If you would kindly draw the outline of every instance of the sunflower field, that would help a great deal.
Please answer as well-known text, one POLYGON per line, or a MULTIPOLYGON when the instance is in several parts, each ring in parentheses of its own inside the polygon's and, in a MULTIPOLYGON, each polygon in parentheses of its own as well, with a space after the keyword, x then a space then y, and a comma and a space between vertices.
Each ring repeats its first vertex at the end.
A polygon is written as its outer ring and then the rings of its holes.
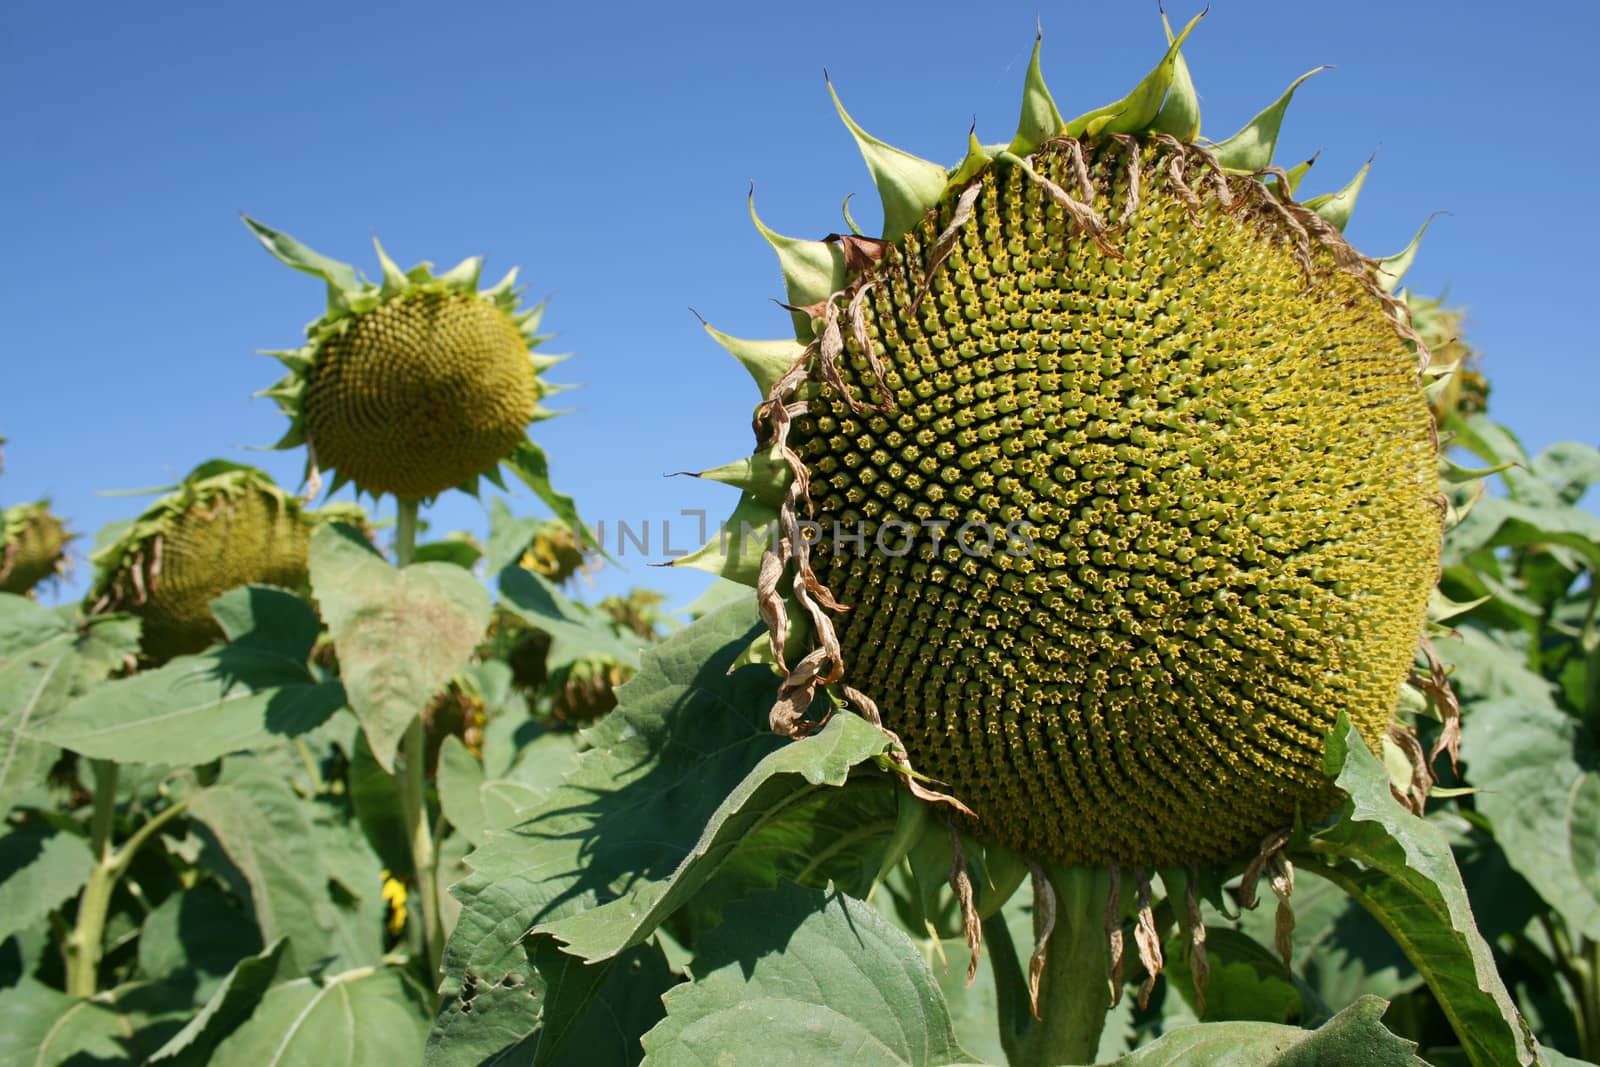
POLYGON ((724 375, 750 377, 745 409, 695 414, 750 430, 747 453, 695 475, 726 487, 726 517, 670 564, 715 576, 686 607, 648 584, 597 597, 590 581, 626 555, 622 532, 592 518, 542 432, 569 377, 515 271, 493 281, 479 260, 402 268, 377 241, 370 269, 338 261, 249 214, 240 233, 302 282, 310 325, 264 337, 283 374, 262 380, 304 480, 290 486, 237 459, 207 458, 89 537, 43 500, 10 503, 0 521, 0 1064, 633 1065, 1558 1066, 1600 1062, 1600 526, 1584 498, 1600 477, 1600 449, 1571 441, 1531 454, 1497 417, 1490 381, 1501 353, 1475 351, 1461 307, 1405 288, 1428 226, 1376 257, 1344 236, 1372 167, 1313 195, 1310 163, 1276 151, 1301 77, 1235 131, 1207 128, 1183 47, 1199 29, 1166 18, 1153 65, 1115 102, 1069 117, 1050 92, 1035 41, 1012 136, 932 163, 872 135, 832 96, 882 202, 882 228, 818 221, 815 240, 782 235, 749 205, 755 239, 776 254, 771 337, 748 340, 703 323, 724 375), (442 496, 485 493, 488 534, 437 533, 428 516, 442 496), (74 551, 92 571, 79 600, 59 594, 74 551))

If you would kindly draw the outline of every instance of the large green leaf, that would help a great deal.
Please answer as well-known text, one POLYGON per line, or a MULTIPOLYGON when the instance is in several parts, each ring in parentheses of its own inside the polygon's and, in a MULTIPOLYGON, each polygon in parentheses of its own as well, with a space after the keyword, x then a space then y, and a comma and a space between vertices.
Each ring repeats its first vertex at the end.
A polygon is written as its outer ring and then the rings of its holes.
POLYGON ((759 667, 726 674, 758 624, 751 604, 730 605, 645 652, 638 676, 619 690, 619 706, 584 735, 589 746, 561 785, 549 793, 521 826, 489 834, 483 846, 467 857, 473 873, 451 889, 464 907, 446 950, 444 991, 450 999, 438 1025, 456 1028, 476 992, 505 982, 525 990, 523 1030, 502 1026, 508 1047, 530 1038, 549 990, 547 977, 535 968, 534 957, 558 962, 572 958, 533 951, 524 935, 530 928, 620 896, 635 880, 665 880, 693 850, 717 805, 762 758, 785 744, 767 730, 766 717, 773 693, 772 676, 759 667))
POLYGON ((1364 1067, 1428 1067, 1415 1053, 1415 1044, 1398 1038, 1383 1027, 1381 1018, 1388 1004, 1380 998, 1366 995, 1314 1031, 1264 1022, 1219 1022, 1180 1027, 1150 1045, 1114 1061, 1114 1067, 1320 1067, 1336 1065, 1360 1065, 1364 1067))
POLYGON ((316 964, 365 964, 381 957, 381 928, 363 922, 333 899, 328 883, 334 876, 317 845, 310 810, 277 774, 248 756, 228 759, 217 782, 192 796, 188 814, 216 853, 202 854, 202 862, 217 869, 241 897, 249 900, 264 942, 289 937, 286 965, 301 974, 316 964))
POLYGON ((261 937, 250 915, 241 908, 235 899, 209 882, 201 882, 186 890, 173 893, 146 917, 141 927, 137 952, 139 971, 144 977, 185 989, 196 1003, 208 1000, 239 962, 263 950, 261 937))
POLYGON ((318 632, 316 616, 301 598, 282 590, 247 586, 224 595, 212 605, 231 642, 198 655, 178 657, 160 668, 101 685, 45 720, 33 733, 41 739, 87 756, 127 763, 202 764, 233 752, 274 743, 315 729, 344 704, 344 691, 337 681, 316 681, 306 662, 318 632))
POLYGON ((313 534, 310 553, 311 582, 334 642, 349 703, 361 722, 376 761, 392 773, 398 743, 408 727, 450 677, 468 659, 489 624, 491 605, 487 590, 468 572, 448 563, 422 563, 396 570, 354 531, 327 524, 313 534))
POLYGON ((710 817, 697 842, 668 878, 636 882, 621 898, 533 927, 535 933, 549 933, 567 944, 567 951, 586 960, 607 959, 647 938, 661 922, 707 882, 724 860, 751 832, 807 799, 818 786, 842 786, 853 767, 885 751, 888 743, 883 733, 853 714, 836 714, 819 733, 779 749, 766 756, 725 798, 710 817))
POLYGON ((1348 799, 1332 825, 1315 833, 1300 862, 1319 875, 1334 882, 1362 904, 1389 932, 1424 978, 1449 1019, 1464 1050, 1476 1067, 1503 1067, 1534 1062, 1536 1042, 1496 970, 1490 948, 1478 931, 1449 842, 1438 828, 1408 812, 1393 796, 1386 770, 1366 747, 1358 731, 1341 715, 1340 724, 1330 736, 1324 766, 1348 799))
POLYGON ((75 617, 76 608, 48 609, 26 598, 0 593, 0 812, 26 802, 45 802, 44 777, 58 756, 58 747, 35 736, 35 731, 64 704, 102 680, 138 647, 138 622, 121 615, 84 620, 75 617))
POLYGON ((0 942, 39 921, 77 892, 87 881, 93 862, 93 856, 84 838, 71 833, 22 829, 0 836, 0 942))
POLYGON ((250 1018, 218 1045, 212 1062, 266 1067, 311 1064, 321 1067, 388 1067, 415 1062, 427 1036, 425 993, 399 971, 392 968, 363 967, 322 979, 303 978, 281 984, 269 990, 250 1018))
POLYGON ((87 999, 66 995, 29 977, 9 989, 0 990, 0 1064, 25 1064, 41 1067, 141 1063, 181 1026, 182 1004, 174 1005, 164 987, 132 983, 87 999))
POLYGON ((1587 728, 1547 700, 1515 701, 1500 699, 1472 704, 1463 726, 1463 750, 1468 756, 1467 780, 1483 791, 1475 797, 1477 810, 1493 822, 1496 840, 1512 865, 1576 931, 1600 941, 1600 780, 1600 750, 1587 728))
POLYGON ((784 885, 728 907, 723 924, 705 938, 690 967, 694 980, 665 994, 667 1017, 644 1036, 645 1063, 655 1067, 704 1064, 708 1049, 730 1063, 792 1064, 857 1063, 916 1065, 920 1067, 971 1062, 972 1057, 959 1046, 945 998, 922 956, 906 935, 869 906, 840 893, 784 885))
POLYGON ((242 958, 227 972, 200 1011, 151 1056, 149 1063, 172 1067, 200 1067, 212 1061, 217 1045, 249 1017, 273 983, 287 942, 281 938, 261 953, 242 958))

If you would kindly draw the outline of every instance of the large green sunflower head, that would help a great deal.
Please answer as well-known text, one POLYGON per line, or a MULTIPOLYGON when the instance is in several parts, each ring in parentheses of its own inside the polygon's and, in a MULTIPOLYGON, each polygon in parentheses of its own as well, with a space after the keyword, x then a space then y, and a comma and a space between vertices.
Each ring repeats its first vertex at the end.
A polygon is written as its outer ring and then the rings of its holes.
POLYGON ((45 579, 66 574, 69 563, 66 549, 73 537, 62 521, 51 512, 48 500, 34 503, 20 504, 0 511, 0 592, 27 595, 45 579))
POLYGON ((308 344, 296 350, 272 353, 288 367, 288 375, 267 391, 292 422, 277 448, 308 447, 308 476, 330 470, 336 488, 347 482, 376 496, 387 492, 401 499, 427 499, 455 487, 474 494, 482 476, 503 487, 498 467, 504 461, 549 502, 544 455, 525 434, 530 423, 554 415, 540 401, 555 390, 540 375, 562 357, 536 354, 541 306, 521 308, 514 269, 495 285, 480 291, 481 258, 471 258, 437 277, 426 262, 403 273, 378 245, 382 283, 370 283, 351 266, 326 258, 287 236, 246 217, 245 222, 275 258, 327 282, 328 310, 307 328, 308 344))
POLYGON ((1043 861, 1147 868, 1224 864, 1254 854, 1278 831, 1329 812, 1335 795, 1321 768, 1326 738, 1343 712, 1376 750, 1389 735, 1418 647, 1441 553, 1437 431, 1420 380, 1429 355, 1392 290, 1415 248, 1383 261, 1359 253, 1341 235, 1368 169, 1341 190, 1300 202, 1293 195, 1305 168, 1279 169, 1272 154, 1294 86, 1235 135, 1219 142, 1201 137, 1198 99, 1180 51, 1189 23, 1127 98, 1065 121, 1045 86, 1035 45, 1015 136, 987 146, 971 135, 965 158, 948 170, 871 137, 839 106, 883 199, 884 233, 797 240, 755 225, 779 256, 795 338, 748 342, 711 331, 753 374, 762 392, 754 455, 706 474, 744 489, 725 534, 684 562, 754 585, 771 636, 749 655, 779 668, 773 729, 797 737, 832 708, 851 707, 891 733, 912 786, 969 814, 972 832, 1043 861))
POLYGON ((227 591, 248 584, 268 584, 299 590, 307 583, 310 530, 318 520, 360 521, 359 509, 344 504, 310 513, 257 468, 217 460, 202 464, 131 522, 113 530, 91 557, 97 573, 87 600, 94 611, 124 611, 142 618, 141 652, 147 664, 158 665, 178 655, 198 652, 224 635, 209 609, 210 602, 227 591))

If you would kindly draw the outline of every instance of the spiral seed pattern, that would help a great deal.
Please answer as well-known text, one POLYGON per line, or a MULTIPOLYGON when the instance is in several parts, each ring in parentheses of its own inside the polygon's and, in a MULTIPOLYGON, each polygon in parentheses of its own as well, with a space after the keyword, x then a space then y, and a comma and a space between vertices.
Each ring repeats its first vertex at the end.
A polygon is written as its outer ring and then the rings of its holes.
POLYGON ((511 316, 475 296, 459 293, 417 292, 403 295, 371 311, 343 320, 322 344, 308 373, 304 398, 305 431, 320 465, 334 469, 365 490, 408 498, 430 498, 491 469, 523 438, 540 396, 528 346, 511 316))
MULTIPOLYGON (((871 696, 921 772, 941 781, 978 814, 977 829, 1030 854, 1071 862, 1155 865, 1221 861, 1254 847, 1271 829, 1325 813, 1333 796, 1320 768, 1324 737, 1342 710, 1374 745, 1390 720, 1418 641, 1441 550, 1434 429, 1411 353, 1372 294, 1319 247, 1310 258, 1250 179, 1233 179, 1232 211, 1219 204, 1211 179, 1172 187, 1170 146, 1142 146, 1139 200, 1099 248, 1021 168, 993 165, 948 257, 933 254, 959 189, 868 273, 858 329, 846 328, 839 385, 820 384, 790 439, 811 475, 810 496, 823 539, 811 556, 818 575, 851 610, 837 618, 848 682, 871 696), (883 368, 884 398, 861 334, 883 368)), ((1112 143, 1086 152, 1099 214, 1116 221, 1128 206, 1129 146, 1112 143)), ((1032 159, 1036 173, 1072 190, 1081 179, 1066 151, 1048 146, 1032 159)))

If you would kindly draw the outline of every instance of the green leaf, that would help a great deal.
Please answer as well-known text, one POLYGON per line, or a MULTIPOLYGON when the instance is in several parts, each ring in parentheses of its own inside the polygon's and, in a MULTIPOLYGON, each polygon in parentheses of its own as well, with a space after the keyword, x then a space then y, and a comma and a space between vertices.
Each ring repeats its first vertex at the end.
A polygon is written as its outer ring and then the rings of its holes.
POLYGON ((1592 939, 1600 939, 1600 814, 1595 809, 1600 783, 1600 751, 1588 729, 1546 700, 1513 702, 1501 699, 1470 704, 1463 725, 1463 750, 1468 758, 1467 779, 1482 790, 1475 798, 1477 810, 1494 824, 1495 838, 1510 863, 1575 930, 1592 939))
POLYGON ((959 1047, 947 1004, 929 968, 907 936, 870 907, 843 894, 787 886, 754 895, 728 909, 724 923, 705 937, 690 968, 695 980, 666 993, 667 1018, 645 1035, 646 1064, 656 1067, 703 1064, 709 1048, 728 1061, 771 1065, 869 1062, 924 1067, 971 1062, 972 1057, 959 1047))
POLYGON ((665 1015, 660 996, 679 981, 659 947, 645 944, 624 954, 614 965, 589 966, 559 952, 548 938, 538 941, 538 970, 552 976, 553 995, 542 1001, 543 985, 501 984, 479 987, 443 1015, 430 1034, 423 1061, 426 1067, 474 1067, 487 1063, 512 1063, 551 1067, 633 1067, 643 1056, 639 1038, 665 1015))
POLYGON ((353 531, 324 525, 313 533, 310 552, 311 581, 337 650, 345 691, 380 766, 392 773, 400 738, 446 681, 466 662, 487 628, 492 607, 486 589, 467 572, 449 563, 423 563, 396 570, 353 531))
POLYGON ((0 836, 0 942, 42 920, 54 909, 76 894, 87 881, 93 862, 93 856, 84 838, 71 833, 21 829, 0 836))
POLYGON ((63 994, 29 977, 14 987, 0 991, 0 1010, 7 1022, 0 1029, 0 1064, 32 1064, 44 1067, 70 1062, 128 1063, 130 1057, 122 1041, 122 1020, 117 1012, 101 1004, 63 994))
POLYGON ((449 735, 444 738, 439 749, 437 776, 437 786, 441 808, 449 823, 475 845, 481 844, 487 833, 487 821, 482 794, 485 776, 482 766, 457 736, 449 735))
POLYGON ((1414 1052, 1416 1046, 1391 1034, 1380 1022, 1388 1004, 1377 996, 1364 996, 1314 1031, 1263 1022, 1219 1022, 1180 1027, 1150 1045, 1114 1061, 1113 1067, 1318 1067, 1337 1064, 1359 1064, 1363 1067, 1428 1067, 1414 1052))
POLYGON ((217 1046, 213 1061, 265 1067, 313 1063, 320 1067, 389 1067, 414 1061, 427 1036, 426 994, 397 969, 366 966, 325 979, 301 978, 270 989, 249 1019, 217 1046))
POLYGON ((200 654, 175 658, 163 667, 101 685, 46 720, 35 732, 42 739, 87 756, 125 763, 202 764, 229 753, 269 744, 313 730, 344 705, 344 690, 337 680, 317 682, 306 663, 321 627, 314 611, 302 598, 283 590, 254 586, 232 590, 211 604, 231 643, 200 654))
POLYGON ((570 601, 549 579, 520 567, 509 567, 500 573, 501 604, 533 626, 549 634, 552 640, 546 659, 547 669, 553 672, 580 659, 606 657, 629 666, 638 666, 643 640, 634 635, 619 638, 609 616, 598 610, 570 601))
MULTIPOLYGON (((725 798, 710 817, 700 837, 668 879, 636 882, 626 896, 533 928, 535 933, 549 933, 565 943, 569 953, 590 961, 605 959, 645 940, 661 922, 695 893, 748 834, 821 786, 841 787, 854 767, 884 752, 890 743, 882 732, 853 714, 839 713, 818 733, 768 754, 725 798)), ((536 818, 524 830, 537 832, 536 818)))
POLYGON ((1366 747, 1358 731, 1343 716, 1329 739, 1324 768, 1348 798, 1335 823, 1311 836, 1310 854, 1299 860, 1315 873, 1334 882, 1362 904, 1390 933, 1428 983, 1472 1063, 1480 1067, 1533 1063, 1535 1041, 1497 973, 1490 948, 1478 931, 1449 842, 1437 827, 1411 814, 1393 796, 1385 769, 1366 747))
POLYGON ((52 610, 20 596, 0 593, 0 811, 33 801, 45 803, 44 779, 60 750, 32 734, 63 705, 89 690, 138 649, 138 621, 117 615, 85 620, 75 618, 75 609, 52 610))
POLYGON ((275 979, 287 942, 280 938, 264 951, 239 960, 220 982, 199 1013, 152 1055, 148 1063, 174 1067, 200 1067, 212 1061, 218 1044, 242 1024, 257 1007, 275 979))
POLYGON ((638 676, 619 690, 619 706, 583 735, 589 748, 521 826, 490 834, 468 860, 473 873, 451 888, 463 908, 446 950, 444 991, 452 1000, 440 1023, 449 1026, 473 992, 504 982, 520 985, 538 1005, 550 994, 549 979, 534 968, 533 958, 550 959, 535 946, 555 943, 542 936, 530 945, 523 935, 532 927, 617 897, 637 879, 665 880, 693 850, 714 810, 762 758, 784 744, 767 730, 767 711, 774 696, 771 674, 761 669, 725 673, 758 624, 752 604, 726 606, 645 652, 638 676))
POLYGON ((318 849, 307 809, 280 776, 250 757, 234 757, 227 760, 216 784, 196 792, 190 801, 189 816, 214 854, 202 853, 202 864, 217 870, 241 898, 248 899, 264 942, 289 937, 286 964, 293 973, 303 973, 316 964, 360 965, 381 957, 381 929, 361 923, 332 899, 328 884, 333 875, 318 849))
MULTIPOLYGON (((378 766, 363 731, 357 731, 350 747, 350 764, 347 787, 360 829, 385 868, 400 875, 409 875, 412 870, 409 836, 396 779, 378 766)), ((453 735, 447 735, 446 741, 456 741, 453 735)))
POLYGON ((262 940, 252 918, 234 899, 209 882, 201 882, 186 890, 172 893, 143 921, 137 948, 140 975, 186 990, 194 1003, 208 999, 240 961, 262 951, 262 940))
MULTIPOLYGON (((1291 978, 1285 975, 1281 958, 1254 938, 1227 927, 1209 927, 1205 938, 1210 972, 1205 994, 1207 1020, 1254 1021, 1288 1024, 1315 1021, 1322 1006, 1311 996, 1311 1003, 1291 978)), ((1165 975, 1193 1009, 1198 1003, 1191 972, 1187 933, 1176 929, 1169 939, 1166 950, 1168 965, 1165 975)))

